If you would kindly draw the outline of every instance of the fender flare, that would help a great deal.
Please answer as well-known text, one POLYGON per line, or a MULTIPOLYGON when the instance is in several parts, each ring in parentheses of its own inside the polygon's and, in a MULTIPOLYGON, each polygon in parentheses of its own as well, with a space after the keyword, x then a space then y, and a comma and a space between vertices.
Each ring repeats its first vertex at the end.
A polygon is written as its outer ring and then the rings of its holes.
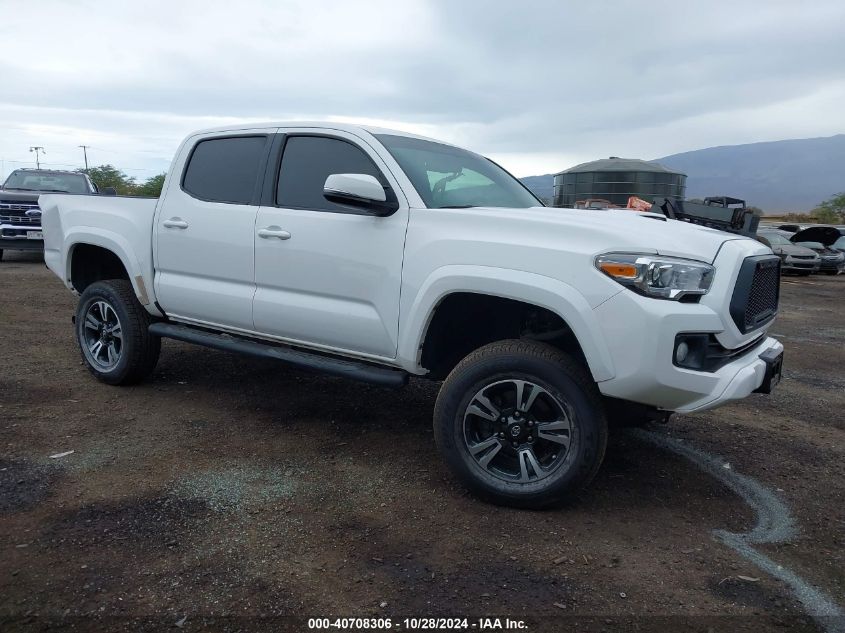
POLYGON ((408 318, 400 328, 398 356, 409 371, 420 373, 419 354, 433 316, 442 300, 448 295, 461 292, 482 294, 510 299, 532 304, 547 309, 561 317, 571 329, 582 348, 594 380, 598 382, 614 378, 612 358, 592 309, 584 296, 571 286, 557 279, 524 271, 483 266, 461 265, 447 265, 434 270, 422 284, 407 308, 408 318))
POLYGON ((127 239, 117 233, 96 227, 87 226, 71 229, 65 237, 64 241, 66 285, 73 290, 71 281, 72 261, 74 251, 77 246, 88 245, 99 247, 109 251, 119 258, 126 271, 136 296, 145 309, 155 315, 162 316, 156 307, 153 286, 144 279, 143 269, 139 260, 127 239))

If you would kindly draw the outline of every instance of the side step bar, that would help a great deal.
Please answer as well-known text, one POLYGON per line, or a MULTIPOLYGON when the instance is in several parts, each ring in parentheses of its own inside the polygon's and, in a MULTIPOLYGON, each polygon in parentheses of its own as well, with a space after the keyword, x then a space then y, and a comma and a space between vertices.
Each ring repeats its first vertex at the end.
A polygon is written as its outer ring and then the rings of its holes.
POLYGON ((294 349, 290 347, 270 344, 224 334, 215 333, 193 327, 160 322, 149 325, 149 332, 154 335, 200 345, 220 350, 273 359, 285 362, 296 367, 365 382, 381 386, 396 388, 404 386, 408 380, 408 373, 401 370, 375 366, 354 360, 342 359, 294 349))

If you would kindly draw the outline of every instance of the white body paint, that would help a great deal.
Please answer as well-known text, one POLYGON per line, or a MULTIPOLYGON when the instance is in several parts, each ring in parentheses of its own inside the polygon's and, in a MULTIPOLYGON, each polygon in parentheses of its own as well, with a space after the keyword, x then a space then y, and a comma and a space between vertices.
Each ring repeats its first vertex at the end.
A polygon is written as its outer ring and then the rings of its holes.
POLYGON ((230 127, 191 134, 179 148, 159 200, 42 195, 46 264, 72 289, 70 262, 77 244, 91 244, 112 250, 122 261, 145 309, 172 320, 370 361, 423 376, 419 353, 432 317, 440 302, 451 293, 481 293, 520 301, 548 309, 562 318, 576 335, 594 380, 604 395, 676 411, 704 410, 748 395, 762 384, 765 364, 758 356, 766 350, 782 350, 781 343, 765 335, 768 325, 742 334, 727 311, 741 262, 748 257, 772 252, 754 240, 678 221, 663 221, 628 211, 545 208, 427 208, 406 175, 375 135, 379 130, 354 125, 291 123, 230 127), (213 136, 286 133, 321 133, 354 143, 372 159, 398 197, 399 210, 387 217, 209 202, 196 199, 180 187, 182 172, 196 142, 213 136), (595 256, 609 252, 632 252, 681 257, 712 264, 717 269, 711 290, 698 304, 646 298, 624 288, 594 267, 595 256), (731 350, 757 339, 757 345, 718 370, 709 373, 679 368, 671 363, 675 336, 679 332, 711 332, 723 347, 731 350), (270 228, 285 233, 285 239, 262 239, 270 228))

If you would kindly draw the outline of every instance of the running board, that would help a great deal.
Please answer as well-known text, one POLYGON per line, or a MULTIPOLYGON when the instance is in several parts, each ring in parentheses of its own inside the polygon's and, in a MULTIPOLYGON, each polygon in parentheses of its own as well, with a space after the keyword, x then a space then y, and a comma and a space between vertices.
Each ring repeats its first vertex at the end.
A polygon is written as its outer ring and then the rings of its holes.
POLYGON ((387 387, 398 388, 404 386, 408 380, 408 373, 401 370, 380 367, 353 360, 336 358, 286 347, 228 335, 215 333, 193 327, 160 322, 149 325, 149 332, 154 335, 200 345, 220 350, 240 353, 253 356, 278 360, 297 367, 387 387))

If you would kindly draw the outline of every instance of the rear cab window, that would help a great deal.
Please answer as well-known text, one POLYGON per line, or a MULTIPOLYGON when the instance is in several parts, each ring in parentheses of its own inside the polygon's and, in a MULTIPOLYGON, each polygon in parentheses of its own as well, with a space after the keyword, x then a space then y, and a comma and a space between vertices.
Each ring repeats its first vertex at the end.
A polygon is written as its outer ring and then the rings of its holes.
POLYGON ((246 205, 253 203, 257 194, 257 184, 268 142, 268 135, 250 135, 209 138, 199 141, 194 147, 189 158, 183 174, 182 189, 191 196, 204 201, 246 205))

